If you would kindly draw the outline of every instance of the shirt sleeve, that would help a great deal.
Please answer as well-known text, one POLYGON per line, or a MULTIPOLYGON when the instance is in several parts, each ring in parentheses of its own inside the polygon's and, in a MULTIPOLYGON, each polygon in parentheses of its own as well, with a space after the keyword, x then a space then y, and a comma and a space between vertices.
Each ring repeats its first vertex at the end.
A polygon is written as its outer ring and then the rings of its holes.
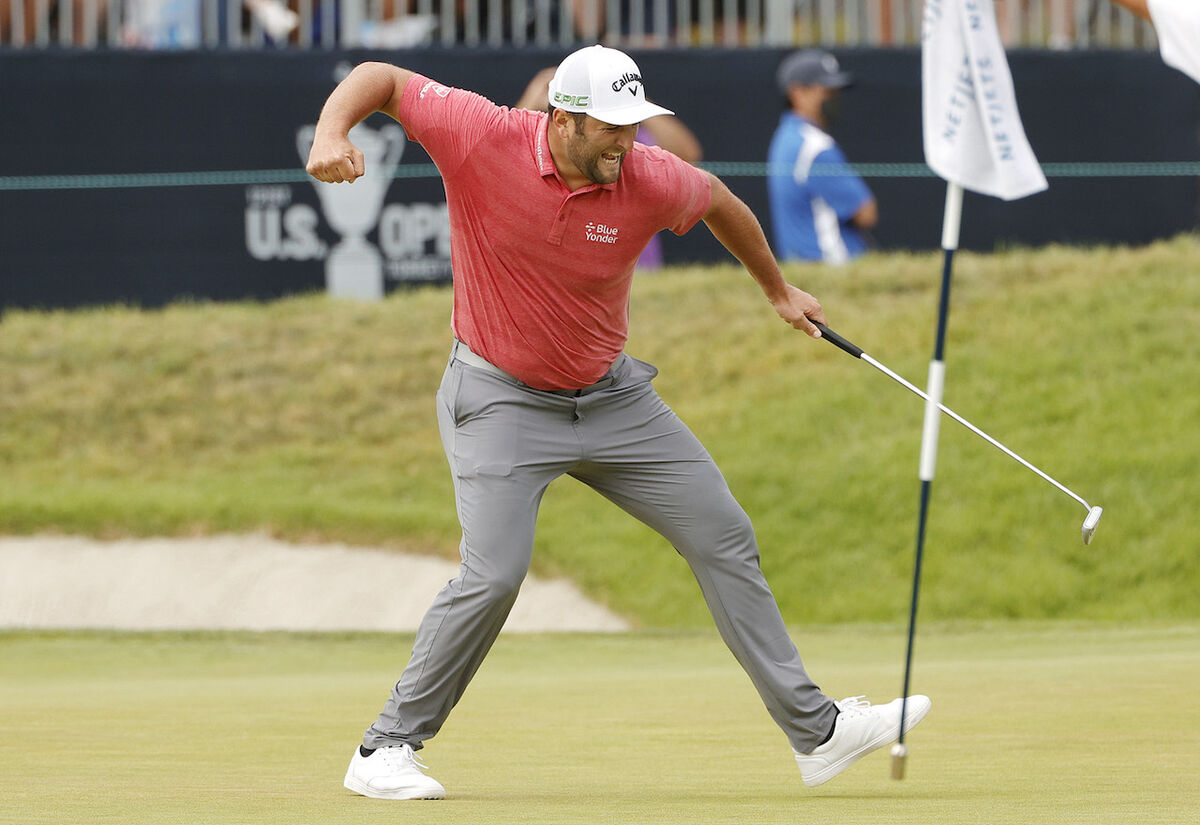
POLYGON ((664 205, 663 227, 678 235, 683 235, 696 225, 707 211, 711 201, 711 186, 709 177, 705 172, 657 146, 645 146, 646 159, 659 189, 664 205))
POLYGON ((444 176, 452 176, 481 138, 500 123, 505 110, 478 94, 464 90, 445 86, 419 74, 414 74, 406 85, 398 111, 400 121, 410 138, 421 144, 444 176))
POLYGON ((1165 63, 1189 75, 1200 83, 1200 5, 1194 0, 1149 0, 1148 7, 1160 45, 1160 52, 1165 63))
POLYGON ((816 156, 813 166, 821 169, 825 174, 814 174, 809 177, 807 183, 813 193, 820 196, 836 213, 842 221, 849 220, 873 196, 860 176, 853 172, 840 148, 835 143, 816 156))

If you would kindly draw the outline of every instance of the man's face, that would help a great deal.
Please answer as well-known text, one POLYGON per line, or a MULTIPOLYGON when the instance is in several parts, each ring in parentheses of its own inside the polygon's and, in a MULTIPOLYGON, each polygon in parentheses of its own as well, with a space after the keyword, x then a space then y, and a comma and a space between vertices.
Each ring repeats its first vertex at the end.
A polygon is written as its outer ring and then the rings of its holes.
POLYGON ((565 142, 568 158, 585 177, 597 184, 610 184, 618 180, 625 155, 632 148, 638 125, 616 126, 585 116, 581 125, 569 118, 569 135, 565 142))
POLYGON ((793 111, 822 127, 828 127, 836 117, 840 90, 815 84, 806 86, 794 85, 790 88, 788 96, 793 111))

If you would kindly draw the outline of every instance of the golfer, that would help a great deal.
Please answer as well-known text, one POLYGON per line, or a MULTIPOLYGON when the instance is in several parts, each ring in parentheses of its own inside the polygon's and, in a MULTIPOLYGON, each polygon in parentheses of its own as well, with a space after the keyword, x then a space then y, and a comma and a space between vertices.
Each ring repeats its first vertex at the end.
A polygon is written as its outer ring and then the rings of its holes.
MULTIPOLYGON (((809 679, 762 573, 753 529, 712 459, 651 386, 656 368, 625 353, 630 290, 636 259, 652 236, 664 228, 682 235, 701 220, 753 276, 781 319, 816 338, 820 335, 810 320, 826 321, 818 300, 785 282, 754 215, 721 181, 660 149, 633 142, 640 121, 671 112, 648 102, 638 66, 621 51, 593 45, 565 57, 549 86, 549 113, 510 109, 403 69, 379 63, 360 64, 331 94, 319 118, 306 170, 326 183, 352 182, 364 172, 363 155, 348 139, 348 130, 374 111, 386 112, 426 149, 443 176, 448 201, 454 278, 453 345, 436 401, 442 443, 451 468, 462 535, 459 574, 443 588, 419 625, 410 661, 348 767, 345 787, 365 796, 387 799, 444 798, 445 791, 413 754, 440 729, 499 634, 529 567, 538 505, 550 481, 567 473, 661 533, 689 563, 726 644, 747 673, 794 750, 805 784, 818 785, 900 734, 899 701, 873 707, 859 697, 836 703, 809 679)), ((908 727, 925 716, 929 699, 915 696, 908 701, 908 727)))

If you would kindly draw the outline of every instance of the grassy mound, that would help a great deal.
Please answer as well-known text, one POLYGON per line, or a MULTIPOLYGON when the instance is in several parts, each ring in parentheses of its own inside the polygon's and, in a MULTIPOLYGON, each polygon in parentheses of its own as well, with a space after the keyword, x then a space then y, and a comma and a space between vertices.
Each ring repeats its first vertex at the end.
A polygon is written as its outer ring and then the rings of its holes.
MULTIPOLYGON (((278 536, 427 549, 453 558, 458 540, 450 483, 436 432, 432 399, 450 345, 448 289, 401 292, 377 304, 340 303, 315 295, 265 304, 182 304, 152 311, 116 307, 76 312, 7 312, 0 331, 0 532, 56 530, 97 535, 166 535, 265 529, 278 536)), ((1200 447, 1200 275, 1195 237, 1136 249, 1042 249, 958 257, 948 339, 946 404, 1107 512, 1091 548, 1080 544, 1084 508, 951 421, 944 419, 932 507, 922 613, 931 618, 1194 618, 1200 615, 1200 541, 1190 523, 1200 447)), ((678 269, 639 278, 633 298, 631 352, 661 367, 657 388, 711 450, 758 529, 764 569, 790 622, 893 621, 906 611, 916 517, 922 401, 826 343, 809 341, 779 322, 747 275, 735 266, 678 269)), ((693 626, 710 621, 686 566, 660 538, 569 478, 553 485, 543 504, 534 563, 538 573, 568 575, 599 600, 646 625, 693 626)), ((873 256, 845 268, 793 267, 789 278, 821 298, 833 327, 914 383, 922 384, 932 345, 940 262, 936 254, 873 256)))

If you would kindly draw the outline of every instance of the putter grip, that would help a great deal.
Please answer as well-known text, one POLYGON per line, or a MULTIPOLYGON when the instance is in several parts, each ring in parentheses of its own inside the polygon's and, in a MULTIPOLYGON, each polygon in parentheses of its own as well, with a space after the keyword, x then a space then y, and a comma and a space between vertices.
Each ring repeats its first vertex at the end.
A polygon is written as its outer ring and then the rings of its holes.
POLYGON ((813 321, 814 325, 821 331, 822 337, 840 349, 856 358, 860 358, 863 354, 863 350, 852 343, 823 324, 813 321))

